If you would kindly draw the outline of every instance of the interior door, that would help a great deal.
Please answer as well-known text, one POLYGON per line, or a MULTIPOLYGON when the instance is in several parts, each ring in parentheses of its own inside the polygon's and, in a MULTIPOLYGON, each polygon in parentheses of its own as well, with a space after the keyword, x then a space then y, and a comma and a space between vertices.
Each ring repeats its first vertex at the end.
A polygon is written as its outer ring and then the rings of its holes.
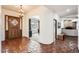
POLYGON ((20 23, 20 18, 19 17, 9 16, 8 17, 8 39, 20 38, 21 36, 20 25, 21 21, 20 23))

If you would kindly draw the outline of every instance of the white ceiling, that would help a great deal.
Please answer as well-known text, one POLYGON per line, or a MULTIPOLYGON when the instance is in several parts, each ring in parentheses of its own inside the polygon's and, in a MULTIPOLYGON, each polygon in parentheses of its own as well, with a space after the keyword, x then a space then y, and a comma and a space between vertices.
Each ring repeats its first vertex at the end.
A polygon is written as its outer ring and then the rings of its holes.
MULTIPOLYGON (((20 6, 21 5, 2 5, 2 8, 10 10, 17 12, 19 12, 20 6)), ((32 10, 33 9, 39 7, 36 5, 22 5, 22 6, 24 13, 26 13, 32 10)))
MULTIPOLYGON (((46 7, 53 12, 61 16, 61 17, 71 15, 78 15, 78 6, 76 5, 45 5, 45 7, 46 7), (70 9, 70 11, 68 12, 65 10, 70 9)), ((18 5, 3 5, 2 8, 14 11, 18 12, 20 8, 20 6, 18 5)), ((26 13, 32 10, 33 9, 37 8, 38 7, 40 6, 36 5, 23 5, 23 9, 25 13, 26 13)))
POLYGON ((48 8, 53 12, 61 16, 62 17, 72 15, 78 15, 78 6, 76 5, 46 5, 47 9, 48 8), (69 10, 69 12, 66 11, 69 10))

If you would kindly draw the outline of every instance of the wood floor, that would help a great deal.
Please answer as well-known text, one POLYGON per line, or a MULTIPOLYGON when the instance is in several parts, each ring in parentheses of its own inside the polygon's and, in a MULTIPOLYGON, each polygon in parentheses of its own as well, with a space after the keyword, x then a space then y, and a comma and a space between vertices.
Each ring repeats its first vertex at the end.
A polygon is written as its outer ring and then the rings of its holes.
POLYGON ((60 40, 57 40, 53 43, 49 45, 46 45, 42 44, 41 47, 42 45, 42 49, 43 51, 41 52, 48 53, 78 53, 78 47, 77 49, 78 42, 77 44, 78 40, 77 42, 77 37, 73 37, 65 36, 65 37, 64 41, 60 40))
POLYGON ((22 38, 14 39, 9 40, 11 39, 8 39, 2 42, 2 53, 6 53, 4 52, 9 53, 16 53, 27 52, 28 47, 29 39, 25 37, 22 38))
MULTIPOLYGON (((77 45, 79 45, 77 44, 78 41, 77 41, 77 37, 69 37, 69 36, 65 36, 65 38, 63 42, 62 40, 56 40, 54 43, 50 44, 49 45, 43 44, 37 42, 41 46, 39 47, 41 53, 78 53, 79 51, 78 51, 77 45)), ((12 39, 12 40, 8 39, 2 42, 2 53, 31 53, 31 51, 30 52, 28 51, 28 48, 29 48, 29 44, 31 40, 25 37, 22 38, 18 38, 18 39, 12 39)), ((34 46, 36 46, 36 44, 35 45, 33 44, 34 45, 33 47, 35 48, 34 46)), ((37 53, 36 51, 33 52, 37 53)), ((38 47, 36 48, 37 49, 38 47)), ((38 45, 37 45, 38 46, 38 45)), ((34 50, 35 50, 35 49, 34 50)))

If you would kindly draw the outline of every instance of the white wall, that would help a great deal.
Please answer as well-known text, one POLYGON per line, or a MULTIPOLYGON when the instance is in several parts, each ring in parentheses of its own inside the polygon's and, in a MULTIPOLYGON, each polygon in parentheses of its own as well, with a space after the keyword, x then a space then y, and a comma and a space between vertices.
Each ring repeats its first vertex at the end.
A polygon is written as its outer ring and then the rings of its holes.
POLYGON ((1 51, 1 40, 3 39, 2 34, 2 26, 1 21, 2 23, 1 16, 1 5, 0 8, 0 53, 1 51))
POLYGON ((38 8, 33 10, 27 14, 26 13, 26 17, 24 18, 27 18, 22 21, 24 21, 23 24, 23 36, 28 36, 28 28, 29 26, 28 21, 30 17, 35 16, 39 16, 40 20, 40 32, 39 39, 36 40, 39 41, 39 42, 44 44, 48 44, 52 43, 54 39, 53 34, 53 13, 47 8, 43 6, 41 6, 39 7, 38 8))
POLYGON ((4 33, 4 20, 2 18, 2 10, 1 8, 0 17, 0 40, 4 40, 4 36, 5 38, 4 33))
MULTIPOLYGON (((12 11, 4 9, 2 9, 2 19, 5 20, 5 15, 13 16, 18 17, 19 13, 12 11)), ((8 24, 6 22, 6 30, 8 30, 8 24)))
POLYGON ((5 9, 2 8, 2 14, 4 15, 8 15, 18 17, 19 13, 9 10, 5 9))
POLYGON ((77 26, 78 32, 78 50, 79 48, 79 5, 78 8, 78 22, 77 26))

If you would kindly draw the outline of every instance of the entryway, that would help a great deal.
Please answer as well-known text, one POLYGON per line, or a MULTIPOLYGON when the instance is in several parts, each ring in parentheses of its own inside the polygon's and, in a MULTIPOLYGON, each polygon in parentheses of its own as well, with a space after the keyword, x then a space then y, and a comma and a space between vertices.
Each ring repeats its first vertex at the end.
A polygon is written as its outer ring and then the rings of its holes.
POLYGON ((11 16, 7 15, 5 17, 5 39, 10 39, 21 38, 22 36, 22 23, 21 25, 22 21, 20 17, 11 16))

